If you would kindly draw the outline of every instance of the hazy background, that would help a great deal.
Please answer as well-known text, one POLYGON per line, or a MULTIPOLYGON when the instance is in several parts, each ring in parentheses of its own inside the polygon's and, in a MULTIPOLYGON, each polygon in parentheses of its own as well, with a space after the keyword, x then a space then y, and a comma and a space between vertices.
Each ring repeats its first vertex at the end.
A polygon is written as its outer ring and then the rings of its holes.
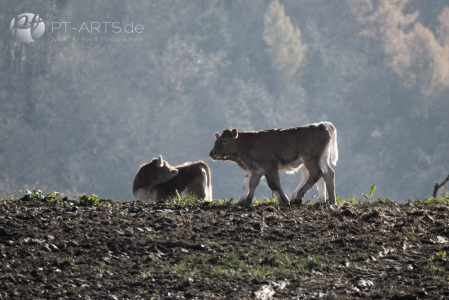
MULTIPOLYGON (((267 1, 255 0, 91 1, 7 0, 0 4, 1 29, 0 34, 0 196, 28 187, 63 192, 96 194, 117 199, 132 199, 132 182, 139 165, 160 154, 173 165, 202 159, 211 167, 214 198, 237 198, 241 195, 244 174, 234 162, 212 162, 208 155, 214 144, 214 132, 236 127, 240 130, 255 130, 303 125, 320 121, 332 121, 337 128, 340 158, 335 168, 337 193, 343 197, 368 193, 372 184, 377 183, 376 197, 389 197, 398 202, 431 195, 434 183, 445 178, 449 172, 449 1, 405 0, 295 0, 267 1), (46 25, 46 34, 33 44, 18 43, 10 33, 9 24, 17 14, 38 12, 46 25), (91 22, 120 22, 122 33, 112 33, 112 27, 90 32, 91 22), (52 22, 72 22, 67 30, 52 31, 52 22), (126 24, 143 25, 143 32, 122 32, 126 24)), ((290 175, 283 173, 281 181, 289 197, 300 180, 300 174, 290 175)), ((263 180, 257 191, 258 197, 267 197, 271 194, 263 180)), ((317 193, 315 187, 308 197, 317 193)))

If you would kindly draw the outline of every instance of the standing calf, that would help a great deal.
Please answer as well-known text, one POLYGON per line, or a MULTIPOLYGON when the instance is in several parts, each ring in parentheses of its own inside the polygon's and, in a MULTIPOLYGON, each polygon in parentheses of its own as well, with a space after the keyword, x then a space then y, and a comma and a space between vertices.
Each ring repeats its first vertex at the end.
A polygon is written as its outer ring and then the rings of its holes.
POLYGON ((210 152, 210 157, 214 160, 228 160, 236 162, 246 173, 246 177, 244 181, 244 193, 240 200, 240 204, 244 206, 251 204, 255 189, 264 175, 269 187, 275 192, 279 201, 282 206, 289 206, 289 201, 281 187, 278 171, 283 169, 293 173, 300 167, 302 175, 302 180, 292 195, 291 203, 302 203, 304 195, 317 182, 321 202, 325 201, 325 191, 327 186, 330 204, 336 204, 334 172, 329 163, 330 155, 334 166, 338 160, 337 137, 337 130, 331 122, 323 122, 306 126, 283 129, 275 129, 253 132, 238 132, 237 129, 223 130, 222 134, 215 133, 216 140, 214 147, 210 152))
POLYGON ((149 201, 155 202, 168 198, 177 194, 185 193, 186 194, 190 193, 206 201, 212 201, 212 196, 211 177, 209 167, 202 161, 190 162, 174 167, 167 163, 160 154, 159 158, 154 158, 151 162, 143 164, 139 169, 135 177, 133 184, 133 195, 136 200, 149 201))

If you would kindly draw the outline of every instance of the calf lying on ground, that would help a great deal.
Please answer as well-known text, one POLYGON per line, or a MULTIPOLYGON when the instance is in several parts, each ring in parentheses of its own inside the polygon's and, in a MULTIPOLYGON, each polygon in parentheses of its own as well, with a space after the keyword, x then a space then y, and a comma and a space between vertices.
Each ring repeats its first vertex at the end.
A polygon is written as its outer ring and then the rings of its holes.
POLYGON ((244 181, 244 193, 240 200, 240 204, 246 206, 251 203, 256 188, 262 176, 266 178, 268 185, 276 194, 281 206, 289 206, 289 201, 282 189, 280 184, 279 171, 283 169, 292 172, 300 168, 303 176, 301 182, 293 193, 291 201, 295 203, 302 203, 305 194, 317 181, 321 201, 325 201, 325 188, 327 187, 330 204, 336 204, 335 191, 334 171, 329 164, 329 158, 331 154, 332 162, 335 166, 338 159, 337 138, 337 130, 331 122, 323 122, 306 126, 283 129, 274 129, 255 132, 238 132, 237 129, 223 130, 222 134, 215 133, 216 142, 209 156, 214 160, 228 160, 236 162, 246 173, 246 177, 244 181))
POLYGON ((191 193, 199 198, 208 201, 212 201, 212 196, 211 177, 209 167, 202 161, 190 162, 174 167, 170 165, 160 156, 158 158, 154 158, 151 162, 144 164, 140 167, 135 177, 133 184, 133 195, 136 200, 149 201, 159 201, 168 198, 177 194, 187 194, 191 193))

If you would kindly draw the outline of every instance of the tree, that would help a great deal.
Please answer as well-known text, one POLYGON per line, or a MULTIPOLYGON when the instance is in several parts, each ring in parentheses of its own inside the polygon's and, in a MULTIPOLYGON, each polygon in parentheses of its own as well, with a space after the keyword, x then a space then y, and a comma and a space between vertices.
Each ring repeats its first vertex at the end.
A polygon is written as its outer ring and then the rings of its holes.
POLYGON ((267 46, 266 53, 270 56, 272 67, 276 74, 276 84, 277 92, 282 94, 282 89, 286 87, 286 83, 298 72, 305 54, 307 47, 301 43, 301 33, 299 29, 294 27, 291 22, 289 17, 285 13, 284 6, 280 4, 278 0, 274 0, 270 5, 264 19, 264 30, 263 37, 267 46))
POLYGON ((408 42, 412 64, 409 65, 407 69, 410 73, 412 77, 414 86, 417 91, 426 96, 432 96, 440 93, 445 89, 449 87, 449 53, 446 48, 440 45, 431 31, 423 26, 418 22, 414 27, 412 32, 408 36, 407 42, 408 42))
POLYGON ((375 41, 374 44, 378 46, 384 55, 384 64, 394 72, 402 82, 403 86, 422 95, 435 97, 449 86, 449 68, 448 64, 449 58, 448 44, 449 36, 449 8, 445 8, 439 18, 441 27, 437 30, 437 36, 427 28, 417 21, 419 11, 409 14, 403 12, 408 0, 381 0, 375 9, 371 1, 365 1, 363 5, 351 0, 347 0, 359 21, 366 28, 361 31, 361 35, 375 41))
POLYGON ((437 37, 440 44, 447 49, 449 46, 449 7, 445 7, 439 17, 439 23, 440 25, 437 31, 437 37))
POLYGON ((329 64, 325 50, 322 44, 316 44, 313 48, 311 56, 306 65, 302 78, 302 82, 303 86, 307 93, 311 96, 315 96, 324 91, 326 91, 330 80, 329 73, 329 64))
POLYGON ((196 31, 195 37, 199 46, 207 52, 227 51, 231 48, 232 38, 228 28, 229 22, 227 12, 218 5, 216 0, 208 2, 208 9, 198 17, 196 24, 196 31))

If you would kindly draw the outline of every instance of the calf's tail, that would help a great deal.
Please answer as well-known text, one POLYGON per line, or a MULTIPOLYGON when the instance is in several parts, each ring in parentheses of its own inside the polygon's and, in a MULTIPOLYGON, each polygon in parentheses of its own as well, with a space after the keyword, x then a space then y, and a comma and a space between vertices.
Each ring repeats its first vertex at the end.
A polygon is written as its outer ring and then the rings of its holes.
POLYGON ((330 140, 331 146, 331 161, 333 165, 337 165, 336 164, 338 160, 338 151, 337 134, 337 130, 335 126, 330 122, 322 122, 322 123, 325 127, 331 131, 331 142, 330 140))

